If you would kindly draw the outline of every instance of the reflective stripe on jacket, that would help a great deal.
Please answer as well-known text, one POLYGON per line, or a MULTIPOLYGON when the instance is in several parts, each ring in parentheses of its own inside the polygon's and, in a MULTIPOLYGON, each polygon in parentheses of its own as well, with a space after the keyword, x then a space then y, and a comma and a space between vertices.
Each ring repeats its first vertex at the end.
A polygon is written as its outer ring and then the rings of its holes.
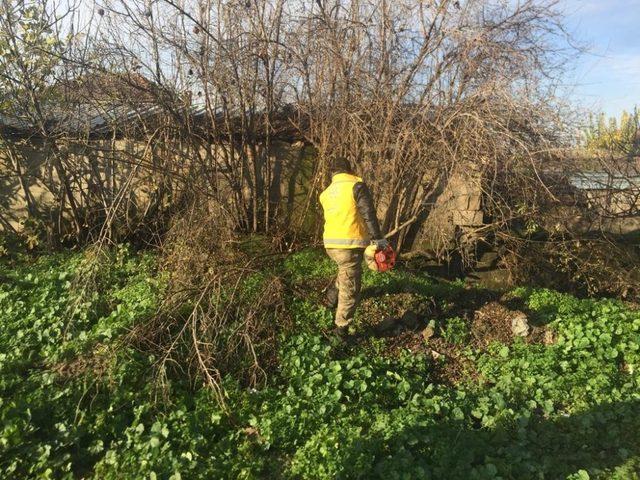
POLYGON ((350 174, 340 173, 333 176, 332 181, 328 188, 321 193, 320 202, 323 208, 325 221, 323 239, 325 248, 336 248, 341 249, 364 248, 370 244, 370 238, 363 219, 359 213, 357 204, 354 195, 354 185, 362 181, 361 178, 350 174))

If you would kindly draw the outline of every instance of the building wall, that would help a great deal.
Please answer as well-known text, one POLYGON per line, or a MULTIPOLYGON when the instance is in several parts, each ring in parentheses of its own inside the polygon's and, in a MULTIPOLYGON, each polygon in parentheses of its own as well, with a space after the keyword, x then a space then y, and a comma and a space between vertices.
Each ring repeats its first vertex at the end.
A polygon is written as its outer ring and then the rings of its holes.
MULTIPOLYGON (((104 198, 104 208, 117 202, 125 202, 132 217, 146 209, 160 186, 158 182, 167 175, 161 175, 151 167, 156 164, 160 170, 169 160, 176 183, 189 181, 190 160, 193 160, 193 153, 162 150, 162 145, 151 149, 148 143, 128 140, 96 140, 87 145, 66 147, 64 163, 76 173, 72 178, 74 197, 82 209, 83 196, 79 193, 97 187, 93 179, 106 187, 98 193, 104 198), (126 198, 120 198, 121 187, 128 185, 126 198), (141 159, 145 165, 137 165, 141 159)), ((271 189, 271 198, 275 203, 272 207, 278 209, 278 213, 302 228, 314 229, 318 222, 314 215, 305 215, 309 188, 314 171, 314 158, 313 150, 301 144, 292 145, 286 142, 276 142, 269 154, 280 178, 275 189, 271 189)), ((60 181, 53 166, 52 150, 40 142, 28 142, 16 146, 14 150, 19 157, 28 189, 38 207, 40 214, 56 209, 59 204, 57 197, 61 191, 60 181)), ((0 212, 14 230, 21 231, 28 212, 24 191, 15 172, 8 150, 0 145, 0 212)), ((212 179, 221 201, 229 201, 231 197, 230 188, 223 173, 224 165, 220 146, 211 145, 209 152, 203 147, 198 154, 213 166, 218 162, 217 179, 212 179)), ((67 205, 62 218, 69 218, 67 205)))

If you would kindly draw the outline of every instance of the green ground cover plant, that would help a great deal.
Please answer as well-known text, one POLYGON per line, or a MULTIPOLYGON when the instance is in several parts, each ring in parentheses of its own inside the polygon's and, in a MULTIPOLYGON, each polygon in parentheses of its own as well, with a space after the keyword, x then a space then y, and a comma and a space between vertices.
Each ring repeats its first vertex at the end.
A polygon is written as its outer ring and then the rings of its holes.
MULTIPOLYGON (((360 328, 357 340, 344 346, 325 334, 331 326, 331 312, 318 303, 320 285, 330 283, 333 267, 320 251, 309 250, 289 255, 268 268, 285 279, 289 322, 284 322, 276 345, 278 358, 263 389, 248 389, 231 376, 224 379, 227 409, 222 408, 209 390, 172 375, 169 397, 155 387, 156 357, 139 351, 126 337, 131 328, 154 314, 166 282, 157 269, 154 255, 119 246, 97 262, 88 262, 92 251, 5 258, 0 267, 0 468, 5 478, 149 478, 309 478, 586 479, 590 478, 627 479, 640 478, 640 311, 615 299, 580 299, 550 290, 518 288, 504 296, 548 332, 550 341, 537 343, 518 338, 509 343, 491 342, 485 350, 471 347, 467 321, 451 312, 466 297, 484 298, 478 286, 470 289, 461 282, 448 283, 399 268, 388 275, 365 274, 365 289, 371 294, 388 297, 408 291, 438 305, 440 341, 455 348, 471 368, 451 382, 442 382, 436 368, 450 359, 407 349, 386 350, 393 337, 377 337, 360 328)), ((247 293, 259 278, 249 277, 247 293)))

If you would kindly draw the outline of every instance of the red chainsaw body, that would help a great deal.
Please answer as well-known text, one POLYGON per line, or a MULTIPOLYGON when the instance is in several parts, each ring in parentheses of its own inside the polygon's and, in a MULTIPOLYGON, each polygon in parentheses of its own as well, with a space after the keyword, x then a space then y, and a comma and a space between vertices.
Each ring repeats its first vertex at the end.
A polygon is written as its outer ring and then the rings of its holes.
POLYGON ((388 246, 384 249, 376 251, 374 258, 379 272, 385 272, 392 269, 394 267, 396 260, 396 253, 391 246, 388 246))

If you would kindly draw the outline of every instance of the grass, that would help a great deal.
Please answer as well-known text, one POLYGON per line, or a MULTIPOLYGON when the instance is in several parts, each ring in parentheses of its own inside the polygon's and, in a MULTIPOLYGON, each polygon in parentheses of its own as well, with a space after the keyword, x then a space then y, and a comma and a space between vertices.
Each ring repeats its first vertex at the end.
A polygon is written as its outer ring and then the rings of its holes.
MULTIPOLYGON (((154 388, 155 358, 142 354, 122 339, 131 327, 152 316, 164 289, 164 278, 156 272, 153 255, 135 253, 123 246, 107 256, 94 276, 86 276, 86 253, 47 255, 36 260, 23 256, 0 264, 0 411, 0 469, 10 478, 443 478, 452 479, 591 478, 622 479, 640 478, 640 312, 612 299, 579 299, 545 289, 518 288, 506 296, 397 269, 386 276, 366 271, 364 284, 374 300, 383 298, 387 305, 399 297, 436 303, 437 341, 455 351, 470 368, 451 382, 442 382, 439 373, 453 360, 446 355, 434 360, 426 346, 412 354, 403 348, 388 350, 396 338, 365 337, 349 347, 340 346, 322 333, 331 326, 331 312, 318 304, 317 285, 329 280, 335 269, 321 251, 309 250, 290 255, 273 267, 289 282, 287 305, 293 327, 282 328, 277 348, 279 362, 269 374, 268 386, 257 391, 246 389, 236 378, 224 378, 230 411, 222 411, 209 391, 178 376, 170 377, 167 397, 154 388), (509 343, 491 342, 484 349, 473 346, 465 316, 497 299, 516 306, 554 335, 552 344, 517 339, 509 343), (89 288, 79 288, 88 277, 95 280, 89 288)), ((421 342, 420 331, 407 331, 402 336, 421 342)))

